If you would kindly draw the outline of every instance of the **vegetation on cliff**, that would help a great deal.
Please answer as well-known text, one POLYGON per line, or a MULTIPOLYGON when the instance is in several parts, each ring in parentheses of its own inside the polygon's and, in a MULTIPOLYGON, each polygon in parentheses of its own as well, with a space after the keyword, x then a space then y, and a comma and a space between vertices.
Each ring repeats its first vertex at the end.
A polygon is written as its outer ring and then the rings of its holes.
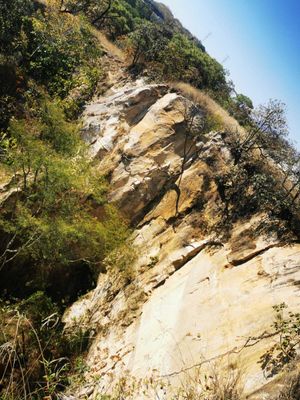
MULTIPOLYGON (((61 390, 65 382, 65 371, 71 367, 69 357, 75 357, 77 349, 70 350, 77 338, 67 340, 62 332, 61 313, 68 304, 93 286, 99 270, 105 269, 103 261, 106 256, 124 243, 128 236, 127 225, 116 208, 106 200, 107 181, 94 166, 80 137, 80 123, 76 118, 82 107, 94 92, 103 73, 100 63, 102 51, 90 25, 83 16, 76 17, 66 13, 61 13, 57 2, 42 3, 24 0, 14 2, 0 1, 0 129, 1 185, 2 193, 0 209, 0 255, 1 297, 9 303, 1 303, 0 363, 1 399, 38 399, 53 395, 59 382, 61 390)), ((78 346, 82 351, 84 340, 79 332, 78 346)))
MULTIPOLYGON (((129 272, 136 256, 128 243, 129 229, 119 210, 107 200, 108 182, 89 155, 87 146, 81 141, 79 116, 86 102, 105 87, 106 73, 102 61, 105 53, 95 35, 94 27, 102 29, 128 56, 127 72, 133 76, 144 75, 151 81, 184 81, 172 89, 189 96, 204 113, 202 127, 196 132, 189 130, 193 116, 185 114, 186 144, 194 134, 203 136, 214 130, 220 131, 233 159, 231 170, 216 172, 214 178, 221 201, 219 216, 210 228, 215 233, 228 237, 235 222, 259 212, 268 215, 258 228, 276 235, 286 243, 299 239, 300 156, 288 140, 284 106, 275 100, 254 110, 250 98, 236 93, 222 66, 207 53, 201 43, 179 25, 166 10, 149 1, 135 0, 50 0, 46 2, 35 0, 0 1, 0 252, 0 294, 1 298, 0 321, 0 400, 53 398, 70 383, 70 378, 79 379, 86 366, 79 355, 84 351, 92 333, 79 330, 70 334, 64 333, 60 317, 65 307, 95 285, 98 272, 114 267, 126 285, 133 278, 129 272), (220 105, 241 124, 230 118, 220 105)), ((281 364, 296 358, 299 335, 299 314, 291 314, 288 320, 281 319, 274 328, 282 329, 284 342, 270 350, 268 368, 281 368, 281 364)), ((216 377, 211 383, 213 399, 239 399, 239 391, 235 375, 224 387, 216 377)), ((203 398, 193 391, 181 394, 186 399, 203 398)), ((184 151, 180 181, 190 154, 184 151)), ((151 265, 155 265, 157 260, 153 257, 151 265)), ((213 164, 215 160, 211 159, 206 162, 213 164)))

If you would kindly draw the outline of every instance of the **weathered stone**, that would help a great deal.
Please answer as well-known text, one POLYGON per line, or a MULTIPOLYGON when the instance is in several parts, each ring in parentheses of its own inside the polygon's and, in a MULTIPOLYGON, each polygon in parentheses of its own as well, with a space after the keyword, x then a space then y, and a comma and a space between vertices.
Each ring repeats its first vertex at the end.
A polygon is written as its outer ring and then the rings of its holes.
MULTIPOLYGON (((192 103, 175 93, 167 93, 167 87, 160 85, 150 85, 140 82, 120 88, 111 96, 102 98, 86 109, 84 136, 91 145, 92 155, 101 155, 98 167, 110 174, 110 200, 117 203, 134 227, 133 242, 139 255, 134 267, 136 277, 130 285, 122 287, 111 274, 101 274, 96 289, 73 305, 65 315, 66 330, 79 323, 94 328, 96 333, 86 361, 91 369, 86 378, 92 382, 94 375, 101 375, 101 383, 96 384, 95 393, 108 390, 123 376, 133 376, 140 380, 155 375, 176 387, 194 367, 201 364, 206 367, 215 362, 225 362, 229 357, 234 359, 242 369, 245 389, 249 394, 267 383, 258 361, 274 341, 274 337, 265 334, 270 328, 273 319, 272 306, 285 301, 292 310, 297 310, 300 303, 300 244, 283 245, 276 236, 267 237, 254 232, 265 215, 255 215, 234 225, 228 240, 207 233, 220 217, 220 197, 215 180, 216 173, 227 172, 232 164, 230 152, 219 133, 215 132, 205 135, 189 134, 186 110, 192 103)), ((200 109, 197 115, 198 121, 204 117, 200 109)))

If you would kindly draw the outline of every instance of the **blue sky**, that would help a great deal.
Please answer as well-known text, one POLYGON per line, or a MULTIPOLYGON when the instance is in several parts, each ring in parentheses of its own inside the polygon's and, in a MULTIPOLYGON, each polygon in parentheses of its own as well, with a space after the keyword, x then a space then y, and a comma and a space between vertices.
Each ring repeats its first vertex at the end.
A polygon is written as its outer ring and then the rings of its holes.
POLYGON ((279 99, 286 103, 290 136, 300 150, 300 0, 161 0, 164 4, 168 5, 174 14, 183 24, 187 28, 203 42, 209 54, 216 58, 228 70, 238 92, 242 92, 250 97, 256 105, 267 102, 269 98, 279 99))

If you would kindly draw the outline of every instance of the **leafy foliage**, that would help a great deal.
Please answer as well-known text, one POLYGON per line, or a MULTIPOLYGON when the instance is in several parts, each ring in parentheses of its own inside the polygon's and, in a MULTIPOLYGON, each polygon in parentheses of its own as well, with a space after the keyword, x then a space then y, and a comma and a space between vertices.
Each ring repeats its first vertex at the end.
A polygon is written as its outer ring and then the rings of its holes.
POLYGON ((139 19, 139 16, 135 9, 134 9, 124 1, 113 1, 110 12, 105 18, 102 22, 106 29, 109 33, 110 37, 115 40, 122 36, 122 35, 126 35, 133 31, 138 23, 139 19))
POLYGON ((58 13, 52 12, 45 15, 38 13, 31 18, 27 18, 24 30, 26 47, 24 50, 25 56, 24 63, 29 74, 37 81, 45 85, 50 93, 64 97, 69 93, 73 83, 71 79, 77 68, 88 60, 96 58, 100 55, 95 38, 93 36, 87 24, 82 20, 76 20, 71 16, 67 14, 63 17, 58 13))
MULTIPOLYGON (((251 113, 254 108, 253 104, 251 99, 243 94, 236 94, 236 96, 228 96, 228 92, 224 94, 225 100, 221 99, 221 103, 226 110, 238 121, 240 125, 247 127, 251 122, 251 113)), ((235 92, 234 87, 230 90, 235 92)))
POLYGON ((89 23, 82 17, 74 17, 70 14, 60 13, 57 5, 54 0, 45 8, 35 9, 29 6, 33 3, 28 0, 20 0, 12 2, 0 2, 3 11, 0 18, 4 18, 0 25, 0 37, 2 34, 3 47, 1 44, 0 71, 0 129, 7 130, 10 118, 14 115, 21 116, 24 112, 24 107, 31 89, 33 80, 39 91, 46 90, 50 95, 64 99, 68 98, 64 104, 69 116, 73 118, 78 116, 84 102, 88 100, 93 93, 101 76, 101 69, 99 65, 99 59, 101 55, 99 44, 93 34, 89 23), (80 86, 79 94, 82 100, 78 99, 72 91, 80 86), (72 98, 68 97, 72 92, 72 98))
POLYGON ((272 376, 278 373, 289 363, 296 358, 299 350, 300 338, 300 313, 287 312, 287 306, 284 302, 273 307, 275 314, 275 319, 272 327, 278 339, 276 343, 261 357, 260 364, 267 376, 272 376))
POLYGON ((130 50, 132 53, 132 65, 134 66, 143 59, 146 61, 153 61, 160 58, 161 55, 165 50, 167 44, 167 40, 162 34, 162 29, 159 25, 149 22, 144 23, 137 29, 129 35, 130 50))
POLYGON ((286 137, 288 133, 285 109, 285 105, 281 102, 277 100, 271 100, 265 105, 261 105, 251 113, 251 120, 250 118, 246 137, 237 142, 234 150, 235 162, 239 162, 243 155, 254 149, 259 150, 262 156, 267 155, 272 155, 272 150, 278 157, 282 148, 277 144, 282 144, 282 140, 286 137))
POLYGON ((215 92, 220 91, 227 87, 225 73, 223 68, 217 61, 213 59, 186 36, 178 33, 173 34, 167 27, 151 22, 146 22, 137 28, 134 32, 129 35, 129 51, 131 54, 133 66, 141 62, 150 63, 152 70, 156 71, 156 75, 168 80, 188 82, 199 88, 208 88, 215 92))
POLYGON ((113 0, 104 0, 100 1, 90 0, 70 0, 64 1, 61 2, 64 7, 64 11, 68 11, 74 14, 81 12, 88 17, 91 22, 95 24, 101 21, 110 10, 113 2, 113 0))
POLYGON ((103 179, 93 172, 89 164, 84 157, 84 151, 80 150, 78 132, 74 124, 69 123, 64 120, 62 111, 54 105, 45 102, 39 121, 22 121, 13 120, 10 126, 10 136, 16 140, 17 145, 8 152, 7 159, 20 191, 8 205, 2 211, 0 226, 5 235, 2 250, 1 261, 3 265, 20 256, 30 257, 43 265, 47 264, 76 262, 82 260, 88 263, 97 264, 103 259, 105 255, 125 240, 127 236, 126 227, 113 207, 105 204, 105 195, 106 185, 103 179), (97 206, 102 208, 103 221, 98 220, 92 213, 92 207, 97 206))
POLYGON ((29 14, 33 11, 32 2, 29 0, 19 0, 11 1, 1 0, 0 3, 0 55, 10 55, 18 49, 18 42, 23 23, 24 17, 29 14))
POLYGON ((227 136, 226 141, 231 150, 233 158, 233 164, 228 171, 216 177, 216 181, 223 206, 221 227, 229 229, 233 223, 239 219, 258 213, 265 213, 266 221, 262 221, 261 228, 270 233, 275 228, 277 235, 283 240, 288 231, 299 236, 299 204, 298 199, 300 195, 299 164, 300 157, 297 151, 286 138, 288 133, 284 107, 282 103, 272 99, 268 104, 255 109, 248 118, 248 125, 243 133, 227 136), (273 228, 269 223, 265 224, 267 220, 277 221, 273 228))
POLYGON ((75 14, 82 13, 88 18, 91 23, 98 27, 105 28, 113 39, 116 39, 121 36, 133 32, 142 21, 144 22, 150 20, 152 12, 146 3, 142 0, 104 0, 100 1, 94 0, 67 0, 62 2, 64 10, 75 14))
POLYGON ((45 142, 49 143, 54 150, 61 155, 70 156, 75 156, 79 150, 81 142, 78 132, 78 128, 76 124, 66 121, 64 113, 57 103, 48 101, 44 101, 41 106, 40 114, 42 126, 41 127, 40 139, 45 142))
POLYGON ((221 89, 222 85, 226 84, 225 73, 221 65, 219 64, 206 53, 201 50, 190 40, 182 34, 175 34, 169 43, 163 57, 164 70, 166 75, 174 80, 181 80, 189 82, 195 86, 201 88, 208 88, 215 90, 221 89))

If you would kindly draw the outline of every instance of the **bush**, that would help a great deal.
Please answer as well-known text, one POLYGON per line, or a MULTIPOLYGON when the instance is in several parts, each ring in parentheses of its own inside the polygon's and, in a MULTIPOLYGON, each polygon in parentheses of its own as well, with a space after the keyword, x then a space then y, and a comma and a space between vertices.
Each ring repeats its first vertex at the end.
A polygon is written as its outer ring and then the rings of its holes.
POLYGON ((82 65, 89 60, 97 59, 100 55, 99 48, 95 38, 92 34, 88 25, 82 19, 76 19, 68 14, 62 15, 53 11, 45 15, 38 13, 32 17, 26 19, 26 23, 24 27, 24 32, 26 36, 24 39, 25 64, 28 72, 36 81, 45 85, 50 94, 58 95, 63 98, 68 94, 74 85, 73 76, 77 69, 82 65))
POLYGON ((144 23, 137 29, 129 35, 129 49, 131 53, 132 61, 132 66, 135 66, 138 62, 145 61, 149 62, 152 61, 159 60, 162 54, 165 50, 167 43, 167 38, 164 37, 162 33, 162 29, 159 25, 149 22, 144 23))
POLYGON ((74 156, 77 154, 82 143, 80 138, 77 124, 68 122, 63 111, 58 104, 53 101, 46 100, 41 104, 40 117, 42 125, 41 128, 40 139, 45 142, 50 144, 53 149, 59 154, 67 156, 74 156))
POLYGON ((18 42, 20 39, 20 35, 23 24, 24 18, 25 16, 30 14, 33 10, 32 3, 30 0, 16 0, 12 1, 0 0, 0 55, 12 55, 16 50, 18 46, 18 42))
POLYGON ((215 91, 221 90, 223 86, 226 86, 225 73, 223 67, 207 54, 200 49, 190 40, 185 36, 181 34, 175 34, 168 44, 165 50, 161 56, 162 62, 164 66, 164 72, 167 78, 173 81, 182 80, 190 83, 199 88, 209 88, 215 91))
POLYGON ((156 75, 161 75, 165 80, 176 81, 183 81, 188 82, 199 88, 208 88, 215 92, 227 90, 226 76, 223 67, 215 60, 202 50, 191 40, 185 35, 178 33, 174 33, 164 25, 156 24, 152 22, 143 22, 140 26, 129 35, 128 50, 132 58, 132 66, 140 62, 145 63, 150 63, 150 68, 153 64, 156 71, 156 75))
POLYGON ((101 68, 94 66, 92 62, 89 62, 89 65, 84 65, 80 70, 73 78, 72 88, 69 93, 68 96, 61 101, 62 106, 68 119, 75 120, 79 117, 82 112, 87 101, 91 99, 96 90, 98 86, 100 79, 104 77, 104 73, 101 68))
POLYGON ((65 335, 61 321, 61 309, 42 292, 37 292, 28 298, 18 303, 12 303, 0 304, 0 364, 1 376, 0 399, 6 400, 19 399, 27 400, 32 399, 40 400, 47 398, 54 398, 69 385, 69 377, 75 378, 86 370, 82 361, 82 352, 86 350, 88 345, 88 334, 74 330, 71 335, 65 335))
POLYGON ((7 152, 7 161, 18 185, 19 193, 1 210, 0 225, 4 238, 1 248, 0 262, 2 266, 19 257, 29 257, 44 266, 84 262, 98 267, 107 254, 125 241, 128 235, 126 225, 112 205, 106 204, 105 196, 106 184, 103 178, 96 173, 86 159, 84 151, 79 145, 79 135, 75 125, 66 122, 61 111, 56 106, 45 103, 40 120, 22 121, 12 120, 9 132, 16 142, 16 146, 7 152), (92 211, 94 207, 101 208, 102 219, 95 218, 92 211))
POLYGON ((273 376, 281 371, 291 362, 296 359, 299 350, 300 326, 300 313, 287 312, 287 304, 283 303, 273 307, 275 314, 275 319, 272 327, 277 338, 277 342, 262 356, 260 362, 262 368, 268 376, 273 376))
POLYGON ((41 292, 38 292, 33 295, 19 304, 2 305, 0 312, 1 325, 0 334, 0 346, 1 362, 0 367, 4 372, 2 377, 0 393, 1 399, 14 399, 21 398, 26 400, 34 397, 40 399, 47 395, 51 395, 54 391, 64 383, 66 378, 65 373, 67 366, 66 359, 62 358, 63 341, 61 337, 61 326, 59 322, 59 317, 58 308, 52 303, 50 299, 41 292))
POLYGON ((82 109, 83 105, 93 94, 102 73, 99 60, 101 56, 101 52, 99 43, 93 34, 89 23, 82 17, 74 17, 66 13, 60 13, 54 2, 49 2, 48 6, 33 8, 30 0, 19 0, 8 2, 1 0, 0 5, 0 15, 0 40, 1 44, 0 57, 0 130, 6 131, 10 120, 13 115, 24 116, 26 112, 24 108, 33 82, 40 93, 45 89, 50 95, 64 99, 72 92, 73 103, 69 97, 65 105, 69 117, 76 118, 82 109), (79 88, 76 93, 75 88, 79 88))

